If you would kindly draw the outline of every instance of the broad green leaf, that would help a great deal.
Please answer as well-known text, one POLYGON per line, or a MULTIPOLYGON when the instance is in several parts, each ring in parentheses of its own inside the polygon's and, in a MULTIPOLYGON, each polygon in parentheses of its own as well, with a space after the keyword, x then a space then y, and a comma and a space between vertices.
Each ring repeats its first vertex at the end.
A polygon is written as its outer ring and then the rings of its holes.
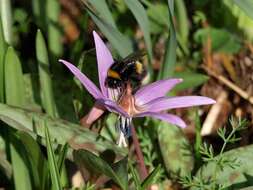
POLYGON ((164 60, 161 70, 160 70, 158 78, 160 79, 164 79, 172 76, 176 62, 176 52, 177 46, 176 33, 173 21, 174 11, 174 0, 168 0, 169 10, 169 17, 168 21, 170 25, 170 27, 169 32, 170 32, 168 41, 167 42, 164 60))
POLYGON ((2 22, 2 23, 4 34, 5 41, 10 45, 12 45, 13 41, 12 27, 13 21, 12 21, 11 4, 11 0, 1 0, 0 3, 0 11, 2 22))
POLYGON ((177 91, 186 90, 184 89, 194 88, 206 82, 209 78, 207 75, 202 74, 194 72, 189 71, 186 71, 182 72, 175 72, 173 76, 173 77, 178 78, 182 78, 183 80, 183 82, 178 84, 173 90, 177 91))
POLYGON ((44 183, 46 180, 44 175, 43 174, 47 168, 46 161, 46 160, 43 154, 40 149, 39 145, 37 143, 31 136, 26 133, 22 131, 18 131, 17 134, 19 138, 22 143, 27 154, 28 159, 31 166, 31 171, 33 180, 34 188, 43 190, 44 188, 44 183))
POLYGON ((6 44, 4 38, 2 23, 1 16, 0 14, 0 102, 4 102, 4 90, 5 92, 4 87, 4 59, 6 48, 6 44))
POLYGON ((125 0, 125 2, 128 7, 131 11, 135 17, 144 35, 144 39, 146 44, 148 53, 150 60, 152 60, 152 46, 150 34, 150 28, 148 19, 146 11, 143 6, 139 1, 133 0, 125 0))
POLYGON ((60 180, 60 176, 59 171, 56 160, 53 148, 52 149, 52 145, 50 135, 45 121, 44 127, 46 140, 46 144, 48 159, 48 164, 51 178, 52 182, 52 186, 54 190, 60 190, 62 189, 60 180))
POLYGON ((128 189, 128 172, 127 168, 128 158, 127 156, 125 157, 119 161, 115 163, 111 166, 113 170, 120 180, 122 184, 124 187, 124 189, 128 189))
MULTIPOLYGON (((123 181, 125 179, 119 178, 122 176, 117 175, 113 170, 111 166, 105 161, 101 159, 101 158, 90 152, 86 150, 82 149, 79 150, 75 151, 74 150, 73 157, 74 155, 74 159, 78 164, 80 168, 85 168, 92 172, 94 174, 103 174, 109 177, 116 183, 124 190, 128 189, 127 185, 126 187, 125 184, 127 182, 123 181)), ((127 175, 127 173, 124 174, 127 175)))
POLYGON ((6 103, 10 105, 20 106, 21 107, 25 105, 25 99, 24 86, 23 75, 20 61, 15 51, 11 46, 7 50, 5 57, 5 91, 6 103))
POLYGON ((59 24, 60 6, 59 1, 57 0, 47 0, 46 3, 46 14, 43 16, 47 16, 48 38, 48 45, 49 49, 52 54, 53 58, 55 56, 59 56, 62 54, 63 50, 61 39, 62 38, 61 33, 61 29, 59 24))
POLYGON ((253 7, 253 1, 251 0, 233 0, 234 3, 238 6, 250 17, 251 17, 252 20, 253 18, 253 11, 252 13, 253 7))
POLYGON ((193 154, 191 150, 190 144, 182 131, 179 127, 163 122, 159 122, 158 129, 158 139, 161 152, 165 165, 167 172, 172 175, 171 176, 175 177, 184 176, 192 171, 194 165, 193 154))
POLYGON ((195 41, 196 41, 199 43, 205 44, 208 37, 209 36, 210 36, 212 44, 212 50, 215 52, 221 52, 231 54, 238 53, 241 48, 241 43, 237 37, 226 31, 222 29, 210 28, 203 28, 205 29, 200 29, 195 33, 194 37, 195 41))
POLYGON ((91 7, 89 7, 85 1, 82 1, 84 4, 88 12, 92 19, 102 32, 107 38, 112 45, 118 52, 121 57, 125 57, 134 51, 133 50, 132 44, 129 38, 125 37, 118 29, 113 27, 113 25, 106 20, 105 20, 98 15, 95 14, 97 13, 93 11, 91 7))
POLYGON ((252 190, 253 188, 253 186, 250 186, 245 188, 241 188, 238 190, 252 190))
POLYGON ((29 172, 29 165, 27 160, 26 155, 24 155, 22 151, 23 147, 15 135, 9 131, 10 137, 10 149, 11 161, 13 172, 13 176, 15 187, 16 190, 32 190, 32 184, 29 172))
POLYGON ((145 179, 142 183, 141 185, 143 189, 147 189, 149 185, 151 185, 153 183, 156 176, 159 172, 161 169, 161 165, 159 165, 159 166, 155 168, 147 178, 145 178, 145 179))
MULTIPOLYGON (((50 133, 51 139, 57 139, 57 143, 64 145, 67 141, 71 148, 77 149, 84 148, 94 152, 102 152, 108 149, 113 150, 118 156, 122 156, 126 155, 126 149, 118 147, 114 142, 109 141, 104 138, 81 126, 73 123, 68 122, 65 120, 53 118, 47 115, 39 113, 29 111, 15 107, 9 106, 4 104, 0 104, 0 119, 6 123, 10 126, 16 129, 21 131, 25 131, 32 135, 35 139, 38 135, 40 137, 45 137, 44 132, 44 127, 43 123, 46 121, 50 133)), ((68 153, 68 157, 71 158, 71 157, 68 153)))
POLYGON ((41 32, 38 29, 36 37, 36 53, 39 69, 39 74, 41 90, 41 98, 43 106, 48 114, 53 117, 56 117, 57 115, 56 107, 54 99, 53 88, 50 71, 49 67, 49 63, 47 50, 45 41, 41 32))
MULTIPOLYGON (((236 163, 239 165, 233 169, 229 166, 228 165, 224 167, 222 171, 220 170, 216 170, 218 171, 216 175, 217 177, 217 183, 225 185, 225 186, 224 190, 228 190, 239 189, 245 187, 252 186, 253 184, 252 175, 253 177, 253 169, 252 171, 253 163, 252 161, 253 157, 253 145, 248 145, 248 146, 235 149, 229 151, 224 153, 223 158, 223 159, 236 160, 236 163)), ((202 178, 203 180, 207 181, 211 179, 210 177, 214 175, 215 166, 214 162, 209 162, 209 163, 200 168, 198 172, 197 171, 197 176, 202 178)))
POLYGON ((242 33, 247 37, 247 39, 253 40, 253 26, 252 11, 248 14, 249 13, 245 11, 247 10, 248 11, 252 5, 252 1, 248 0, 243 1, 233 0, 231 3, 231 0, 223 0, 222 2, 228 10, 225 10, 224 15, 223 13, 225 20, 224 24, 224 28, 229 28, 231 31, 231 28, 237 32, 241 37, 242 33), (250 5, 248 6, 244 8, 244 6, 243 5, 248 4, 250 5), (231 19, 231 15, 233 19, 231 19), (241 5, 242 5, 242 6, 238 6, 241 5), (239 28, 239 32, 238 30, 239 28))
POLYGON ((106 127, 104 127, 101 131, 101 135, 110 140, 116 141, 118 136, 118 133, 116 128, 115 127, 117 120, 117 116, 114 114, 109 114, 105 122, 106 123, 106 127))
MULTIPOLYGON (((6 104, 13 105, 21 107, 25 105, 25 99, 24 86, 23 75, 22 71, 21 64, 13 48, 9 47, 7 50, 5 57, 5 86, 6 104)), ((20 190, 27 190, 32 189, 31 184, 29 172, 27 165, 24 159, 19 151, 24 147, 19 145, 15 136, 9 132, 8 135, 10 135, 11 139, 10 149, 11 161, 13 169, 13 173, 14 179, 15 189, 20 190)))

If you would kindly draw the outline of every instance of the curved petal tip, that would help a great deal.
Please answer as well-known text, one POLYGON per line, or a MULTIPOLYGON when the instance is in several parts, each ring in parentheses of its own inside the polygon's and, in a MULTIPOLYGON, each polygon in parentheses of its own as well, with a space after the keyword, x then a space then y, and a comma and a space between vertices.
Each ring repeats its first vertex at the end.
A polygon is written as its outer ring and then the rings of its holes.
POLYGON ((95 30, 93 30, 92 33, 94 38, 100 37, 99 36, 95 30))
POLYGON ((205 97, 206 101, 205 99, 205 103, 208 105, 209 104, 215 104, 217 102, 211 98, 205 97))

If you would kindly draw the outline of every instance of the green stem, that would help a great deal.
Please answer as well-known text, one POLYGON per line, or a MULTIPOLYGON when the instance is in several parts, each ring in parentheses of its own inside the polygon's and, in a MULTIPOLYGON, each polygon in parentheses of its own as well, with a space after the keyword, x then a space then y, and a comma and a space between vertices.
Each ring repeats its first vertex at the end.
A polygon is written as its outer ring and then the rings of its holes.
MULTIPOLYGON (((235 133, 236 132, 236 128, 233 128, 232 132, 230 133, 228 137, 223 139, 224 141, 223 145, 219 154, 219 158, 216 163, 216 164, 213 177, 213 181, 215 182, 217 178, 218 167, 219 165, 217 163, 220 163, 222 157, 225 149, 227 145, 227 144, 232 137, 235 133)), ((215 189, 215 183, 213 183, 213 185, 212 189, 215 189)))

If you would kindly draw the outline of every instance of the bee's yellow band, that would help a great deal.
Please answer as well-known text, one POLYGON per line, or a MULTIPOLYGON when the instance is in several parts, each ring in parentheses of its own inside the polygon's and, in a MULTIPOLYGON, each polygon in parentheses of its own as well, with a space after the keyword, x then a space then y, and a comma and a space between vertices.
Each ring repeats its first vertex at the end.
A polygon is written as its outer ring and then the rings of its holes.
POLYGON ((116 79, 121 79, 119 74, 117 72, 110 69, 108 72, 108 77, 110 77, 116 79))
POLYGON ((138 61, 136 61, 136 71, 139 75, 140 74, 143 72, 143 67, 142 63, 141 63, 138 61))

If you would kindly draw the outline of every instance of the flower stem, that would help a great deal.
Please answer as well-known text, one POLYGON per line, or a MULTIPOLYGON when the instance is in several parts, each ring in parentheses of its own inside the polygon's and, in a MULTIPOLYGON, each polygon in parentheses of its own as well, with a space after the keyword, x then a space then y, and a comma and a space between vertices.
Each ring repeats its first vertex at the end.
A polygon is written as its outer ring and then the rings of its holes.
POLYGON ((143 180, 148 176, 148 172, 144 162, 144 159, 143 154, 141 150, 139 141, 137 136, 136 131, 133 125, 131 125, 131 129, 133 142, 134 145, 137 158, 137 162, 139 166, 139 169, 141 180, 143 180))

